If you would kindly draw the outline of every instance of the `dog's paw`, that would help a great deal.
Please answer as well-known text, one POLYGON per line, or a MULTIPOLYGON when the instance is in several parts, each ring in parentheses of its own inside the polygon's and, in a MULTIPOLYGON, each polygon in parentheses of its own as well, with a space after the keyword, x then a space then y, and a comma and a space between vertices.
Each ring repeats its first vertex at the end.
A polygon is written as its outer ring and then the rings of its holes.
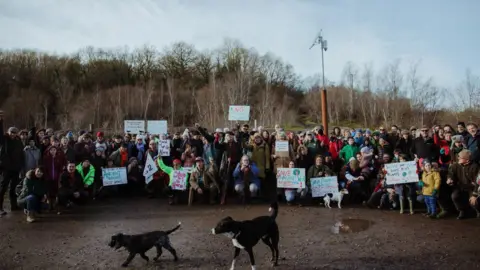
POLYGON ((129 266, 128 265, 127 263, 123 263, 125 264, 120 265, 125 268, 129 266))
POLYGON ((179 260, 178 257, 175 257, 174 260, 174 262, 177 262, 179 260))

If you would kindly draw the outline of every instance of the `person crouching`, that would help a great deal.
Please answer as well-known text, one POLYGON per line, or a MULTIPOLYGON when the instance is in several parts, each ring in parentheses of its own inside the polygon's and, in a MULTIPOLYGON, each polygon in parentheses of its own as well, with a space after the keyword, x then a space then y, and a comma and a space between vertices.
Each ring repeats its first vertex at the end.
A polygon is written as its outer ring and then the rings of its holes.
POLYGON ((215 164, 212 163, 207 167, 202 157, 198 157, 194 160, 196 161, 196 165, 190 176, 190 186, 196 193, 202 197, 203 202, 205 202, 206 198, 209 198, 209 204, 215 204, 218 197, 220 193, 220 187, 218 181, 218 172, 215 167, 215 164))
MULTIPOLYGON (((181 190, 173 190, 172 186, 174 179, 174 171, 183 170, 181 163, 181 160, 177 159, 176 158, 173 162, 173 167, 168 166, 164 164, 162 157, 158 157, 157 160, 157 164, 160 169, 164 172, 169 175, 169 183, 167 187, 165 188, 165 192, 167 195, 169 199, 169 203, 170 205, 177 204, 179 199, 179 195, 181 194, 181 190)), ((187 173, 185 181, 187 181, 188 175, 187 173)))
POLYGON ((61 214, 61 208, 67 208, 73 203, 78 204, 82 204, 86 202, 89 193, 85 189, 85 185, 82 176, 76 168, 75 163, 71 162, 67 166, 66 170, 61 174, 60 178, 60 182, 58 196, 58 204, 60 207, 58 214, 61 214))
POLYGON ((256 197, 259 188, 260 182, 258 177, 259 173, 259 169, 255 164, 250 162, 249 156, 244 155, 239 162, 236 167, 233 173, 233 176, 235 180, 235 185, 234 189, 243 199, 247 199, 249 197, 256 197), (245 191, 245 187, 248 187, 247 195, 245 191))
POLYGON ((46 193, 47 189, 46 184, 43 177, 44 173, 42 168, 38 167, 36 169, 28 171, 24 180, 17 187, 18 194, 17 203, 19 207, 23 207, 26 211, 27 217, 27 222, 30 223, 35 221, 36 216, 40 211, 42 206, 42 202, 46 199, 46 193))

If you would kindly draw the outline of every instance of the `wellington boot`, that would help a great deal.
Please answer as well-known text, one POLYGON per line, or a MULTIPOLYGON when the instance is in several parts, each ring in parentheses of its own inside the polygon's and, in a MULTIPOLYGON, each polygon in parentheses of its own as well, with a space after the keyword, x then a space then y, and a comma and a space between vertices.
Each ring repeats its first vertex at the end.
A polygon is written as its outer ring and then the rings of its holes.
POLYGON ((403 214, 404 212, 404 200, 399 200, 400 210, 400 214, 403 214))
POLYGON ((415 213, 414 210, 414 202, 410 199, 408 199, 409 203, 409 208, 411 216, 412 215, 415 213))

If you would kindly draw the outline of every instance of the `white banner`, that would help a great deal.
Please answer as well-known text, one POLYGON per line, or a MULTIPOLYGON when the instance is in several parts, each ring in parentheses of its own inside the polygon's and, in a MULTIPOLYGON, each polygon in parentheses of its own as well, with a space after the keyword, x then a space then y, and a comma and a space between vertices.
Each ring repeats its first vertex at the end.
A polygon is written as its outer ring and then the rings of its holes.
POLYGON ((141 134, 145 133, 145 121, 141 120, 125 120, 124 123, 124 131, 125 133, 136 134, 141 134))
POLYGON ((102 168, 103 187, 104 186, 110 186, 126 184, 128 183, 127 176, 127 168, 123 167, 117 167, 115 168, 102 168))
POLYGON ((159 140, 158 147, 158 151, 160 155, 160 156, 164 157, 165 156, 170 156, 170 145, 171 141, 169 140, 159 140))
POLYGON ((148 132, 151 134, 155 134, 159 135, 162 134, 166 134, 168 129, 166 120, 148 120, 147 123, 148 132))

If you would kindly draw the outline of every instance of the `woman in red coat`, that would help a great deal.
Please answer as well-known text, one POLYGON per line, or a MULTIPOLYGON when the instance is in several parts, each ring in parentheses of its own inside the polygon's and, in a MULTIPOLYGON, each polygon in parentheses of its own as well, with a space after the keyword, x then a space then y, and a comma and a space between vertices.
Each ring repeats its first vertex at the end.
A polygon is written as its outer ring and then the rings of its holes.
POLYGON ((54 146, 51 146, 45 151, 43 159, 44 173, 44 178, 46 181, 48 190, 47 194, 49 202, 49 206, 50 210, 54 210, 54 204, 58 193, 59 181, 61 175, 67 163, 64 153, 58 148, 54 146))

